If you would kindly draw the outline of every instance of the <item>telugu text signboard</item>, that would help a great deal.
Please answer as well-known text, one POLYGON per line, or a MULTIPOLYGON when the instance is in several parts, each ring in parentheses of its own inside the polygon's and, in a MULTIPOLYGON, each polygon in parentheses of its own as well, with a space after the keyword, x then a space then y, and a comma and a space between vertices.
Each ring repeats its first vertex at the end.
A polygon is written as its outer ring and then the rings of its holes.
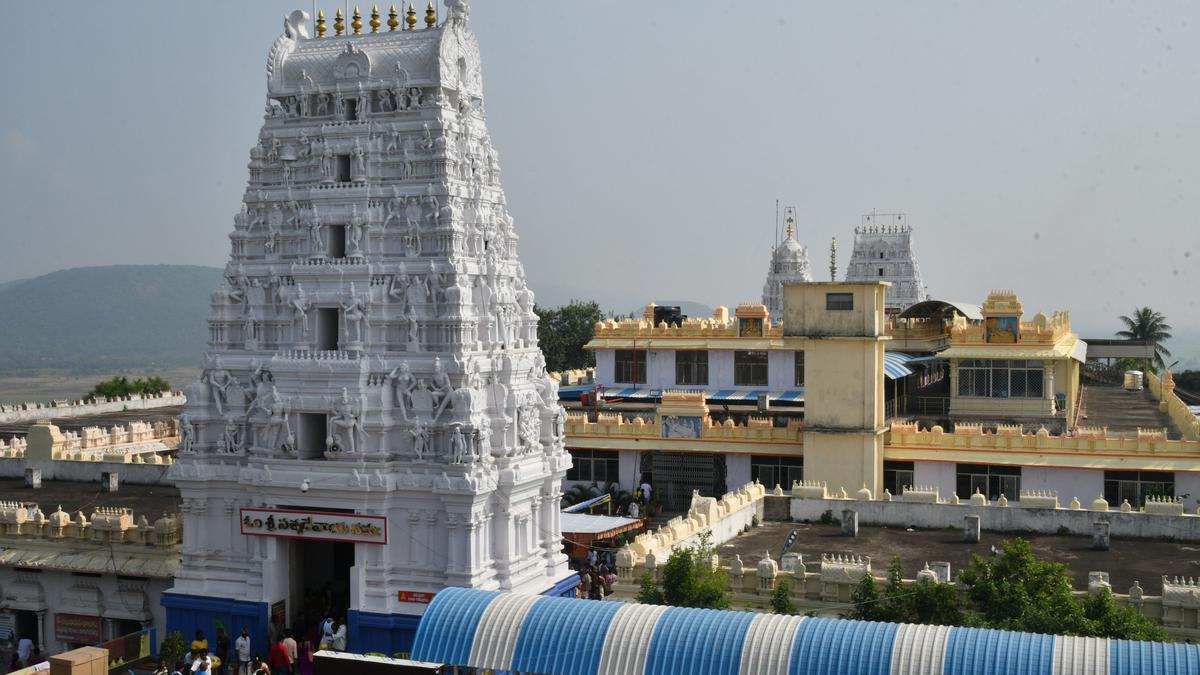
POLYGON ((244 508, 240 510, 242 535, 267 536, 314 540, 379 544, 387 544, 387 517, 347 513, 314 512, 287 510, 244 508))
POLYGON ((94 644, 101 642, 101 622, 100 617, 57 613, 54 619, 55 636, 60 642, 94 644))
POLYGON ((398 591, 398 601, 403 602, 422 604, 428 604, 432 602, 435 594, 430 592, 398 591))

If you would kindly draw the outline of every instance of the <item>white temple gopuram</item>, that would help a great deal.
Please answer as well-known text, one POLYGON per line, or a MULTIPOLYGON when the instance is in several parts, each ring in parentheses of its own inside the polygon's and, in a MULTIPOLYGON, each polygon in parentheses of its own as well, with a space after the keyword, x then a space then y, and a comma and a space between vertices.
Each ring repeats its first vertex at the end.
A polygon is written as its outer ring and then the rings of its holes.
POLYGON ((223 284, 213 295, 203 375, 188 388, 179 459, 171 473, 181 492, 185 525, 182 566, 164 600, 170 630, 211 634, 216 619, 236 636, 244 626, 265 654, 268 622, 307 626, 329 612, 347 618, 351 651, 407 652, 417 620, 434 593, 446 585, 571 596, 576 582, 563 556, 559 521, 560 483, 571 462, 563 447, 564 414, 537 343, 537 322, 500 183, 497 156, 486 130, 479 47, 468 26, 467 2, 447 0, 446 13, 363 18, 330 26, 299 11, 291 14, 268 56, 266 116, 250 157, 248 186, 230 238, 232 249, 223 284))
POLYGON ((795 212, 794 207, 787 207, 785 212, 786 234, 785 239, 773 248, 767 276, 763 287, 762 304, 766 306, 769 316, 773 322, 781 322, 783 318, 783 288, 785 284, 812 282, 812 278, 807 249, 794 238, 795 212))
POLYGON ((906 308, 928 298, 912 243, 912 229, 907 223, 904 214, 873 214, 863 216, 863 224, 855 228, 854 248, 848 265, 845 280, 854 283, 865 283, 883 281, 892 283, 885 293, 885 304, 888 312, 901 312, 906 308))

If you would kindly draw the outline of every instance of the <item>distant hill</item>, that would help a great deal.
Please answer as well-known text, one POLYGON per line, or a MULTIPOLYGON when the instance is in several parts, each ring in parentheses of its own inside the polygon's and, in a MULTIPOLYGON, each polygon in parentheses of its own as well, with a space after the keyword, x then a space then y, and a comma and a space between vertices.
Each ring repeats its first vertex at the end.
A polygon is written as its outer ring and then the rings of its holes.
POLYGON ((206 346, 209 297, 221 279, 222 269, 209 267, 165 265, 76 268, 0 285, 0 373, 37 372, 47 370, 66 370, 77 373, 106 372, 124 368, 164 368, 197 365, 206 346))

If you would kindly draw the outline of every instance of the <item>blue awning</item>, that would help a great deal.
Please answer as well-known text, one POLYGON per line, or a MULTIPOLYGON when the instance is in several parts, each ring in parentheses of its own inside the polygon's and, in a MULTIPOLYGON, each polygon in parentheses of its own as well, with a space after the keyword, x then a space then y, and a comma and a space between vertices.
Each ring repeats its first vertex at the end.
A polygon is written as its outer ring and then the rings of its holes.
POLYGON ((562 509, 562 513, 576 513, 584 510, 588 508, 610 500, 612 496, 608 493, 606 493, 578 503, 562 509))
POLYGON ((884 368, 886 377, 893 380, 903 378, 913 374, 913 370, 907 365, 914 357, 900 352, 885 352, 884 359, 884 368))
MULTIPOLYGON (((804 402, 804 388, 791 390, 777 391, 758 389, 692 390, 703 392, 707 401, 727 403, 738 402, 756 402, 759 396, 765 393, 770 401, 791 402, 804 402)), ((662 391, 660 388, 614 388, 603 391, 607 400, 614 402, 618 400, 661 400, 662 391)), ((577 400, 580 392, 574 392, 564 395, 564 389, 560 389, 560 400, 577 400)))

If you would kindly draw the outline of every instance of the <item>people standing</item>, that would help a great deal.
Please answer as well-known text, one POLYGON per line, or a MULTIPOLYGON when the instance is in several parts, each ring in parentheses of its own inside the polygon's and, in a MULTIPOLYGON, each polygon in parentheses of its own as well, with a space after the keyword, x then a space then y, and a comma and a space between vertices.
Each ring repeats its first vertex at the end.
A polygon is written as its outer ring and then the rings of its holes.
POLYGON ((291 629, 284 630, 284 638, 283 643, 287 651, 290 674, 297 675, 299 662, 298 645, 291 629))
POLYGON ((333 638, 335 621, 328 614, 321 624, 320 629, 320 634, 319 649, 332 649, 330 645, 333 638))
POLYGON ((289 660, 286 647, 281 636, 280 639, 270 645, 268 656, 268 662, 272 672, 278 675, 290 675, 289 660))
POLYGON ((231 644, 224 627, 218 625, 216 633, 215 650, 213 653, 217 660, 217 664, 214 668, 215 675, 227 675, 229 671, 228 665, 230 656, 231 644))
POLYGON ((30 661, 34 646, 33 641, 27 636, 19 639, 17 647, 17 655, 21 665, 23 667, 30 665, 30 661))
POLYGON ((330 649, 336 651, 346 651, 346 631, 345 618, 335 621, 335 629, 330 642, 330 649))
POLYGON ((204 634, 203 630, 198 629, 195 633, 195 638, 191 643, 191 656, 193 660, 207 655, 209 646, 204 634))
POLYGON ((251 643, 247 629, 243 626, 240 637, 235 641, 235 650, 237 654, 238 662, 238 670, 236 675, 248 675, 252 656, 251 653, 251 643))

